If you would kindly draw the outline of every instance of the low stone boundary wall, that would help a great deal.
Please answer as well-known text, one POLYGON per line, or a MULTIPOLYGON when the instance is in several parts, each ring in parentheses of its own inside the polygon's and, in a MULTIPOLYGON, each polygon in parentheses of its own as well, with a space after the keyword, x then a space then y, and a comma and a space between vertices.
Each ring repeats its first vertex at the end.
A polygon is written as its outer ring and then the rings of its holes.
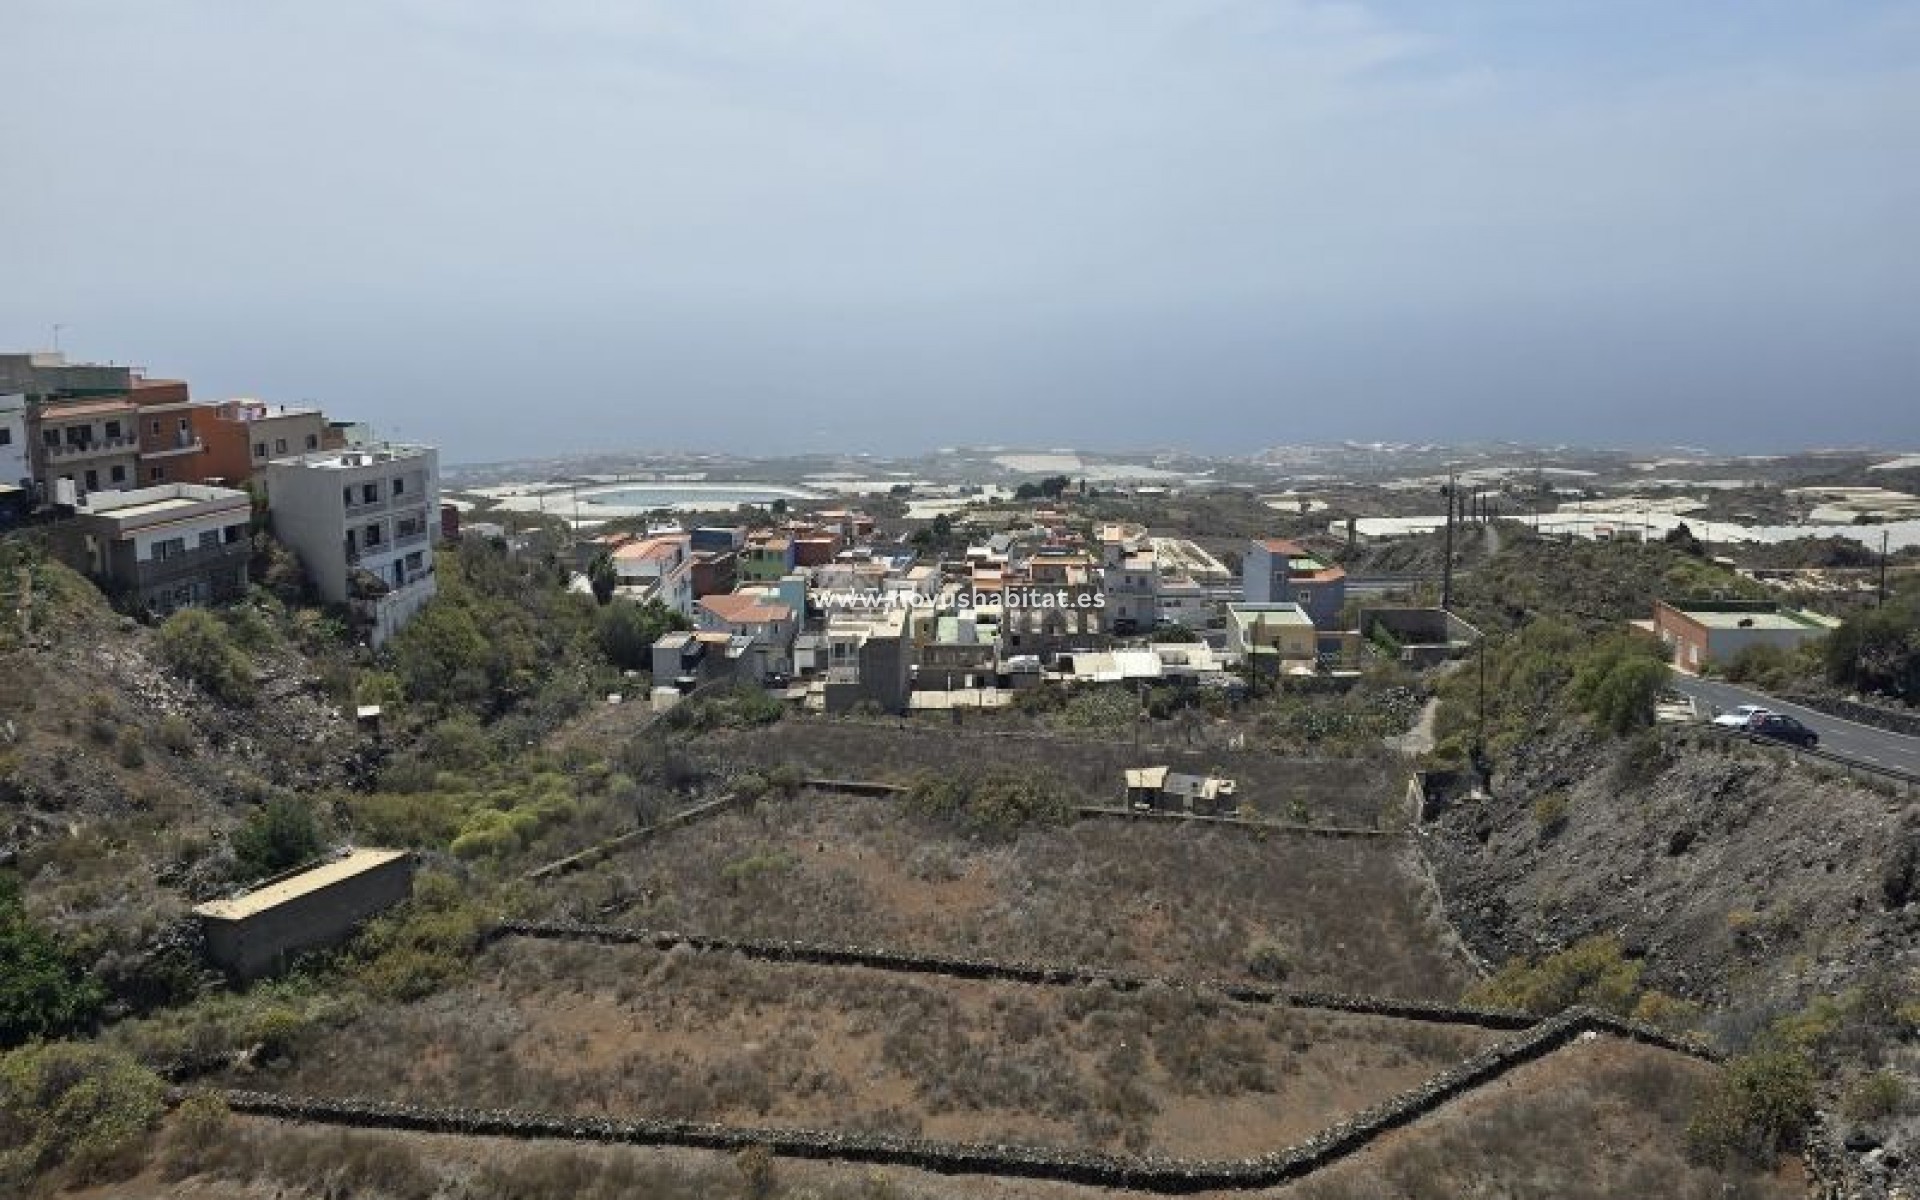
POLYGON ((522 878, 532 882, 540 882, 593 865, 624 848, 646 840, 656 835, 690 824, 732 808, 744 802, 746 798, 738 794, 732 793, 719 798, 665 817, 651 825, 636 829, 596 844, 576 853, 543 865, 527 872, 522 878))
MULTIPOLYGON (((1700 1054, 1698 1048, 1651 1029, 1578 1008, 1533 1026, 1523 1035, 1486 1050, 1387 1101, 1338 1122, 1302 1142, 1270 1154, 1245 1159, 1193 1160, 1157 1157, 1132 1158, 1059 1148, 995 1143, 941 1142, 895 1135, 726 1125, 662 1119, 628 1119, 427 1106, 357 1098, 328 1099, 239 1090, 220 1093, 231 1111, 258 1116, 362 1128, 446 1134, 690 1147, 726 1151, 758 1146, 783 1156, 892 1165, 941 1173, 1024 1177, 1173 1194, 1210 1190, 1266 1188, 1294 1180, 1358 1152, 1381 1134, 1411 1123, 1448 1101, 1590 1033, 1610 1034, 1685 1053, 1700 1054)), ((190 1093, 174 1090, 175 1101, 190 1093)))
POLYGON ((757 960, 827 966, 858 967, 900 973, 925 974, 972 980, 997 980, 1049 986, 1106 986, 1126 992, 1158 986, 1187 990, 1207 989, 1229 1000, 1505 1030, 1527 1029, 1538 1018, 1520 1011, 1471 1007, 1424 1000, 1273 988, 1260 985, 1118 972, 1080 966, 940 955, 861 946, 713 936, 632 927, 568 922, 503 921, 489 930, 487 941, 508 937, 648 946, 663 951, 684 945, 697 950, 739 954, 757 960))
POLYGON ((1376 838, 1405 836, 1408 831, 1403 829, 1385 830, 1349 826, 1315 825, 1296 822, 1283 822, 1167 811, 1139 811, 1107 806, 1080 806, 1075 811, 1079 817, 1169 822, 1224 826, 1249 830, 1287 834, 1301 834, 1332 838, 1376 838))

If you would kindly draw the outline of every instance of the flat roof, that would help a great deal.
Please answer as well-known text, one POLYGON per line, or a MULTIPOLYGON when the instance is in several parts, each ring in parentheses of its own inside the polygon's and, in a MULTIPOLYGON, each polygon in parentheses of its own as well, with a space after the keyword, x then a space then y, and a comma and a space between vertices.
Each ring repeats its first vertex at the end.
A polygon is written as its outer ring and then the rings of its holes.
POLYGON ((403 850, 359 849, 341 858, 279 881, 237 898, 209 902, 196 906, 193 911, 196 915, 219 920, 243 920, 285 903, 311 894, 405 857, 408 852, 403 850))
POLYGON ((1682 609, 1684 614, 1709 629, 1724 630, 1751 629, 1799 631, 1817 630, 1823 628, 1817 623, 1792 611, 1766 612, 1693 611, 1682 609))

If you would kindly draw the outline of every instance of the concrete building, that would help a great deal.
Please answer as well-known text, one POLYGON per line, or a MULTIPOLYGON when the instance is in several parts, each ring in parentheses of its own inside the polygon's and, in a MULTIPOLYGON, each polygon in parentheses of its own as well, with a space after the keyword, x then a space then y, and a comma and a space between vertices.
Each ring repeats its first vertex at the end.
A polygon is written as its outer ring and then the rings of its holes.
POLYGON ((669 533, 628 541, 612 549, 611 558, 617 580, 616 593, 639 603, 656 601, 687 618, 693 618, 696 593, 689 534, 669 533))
POLYGON ((1157 592, 1159 585, 1157 556, 1150 538, 1137 526, 1118 525, 1103 527, 1100 532, 1106 601, 1103 609, 1108 631, 1121 637, 1147 633, 1153 629, 1158 618, 1157 592))
POLYGON ((0 354, 0 394, 19 394, 25 397, 29 407, 63 400, 124 395, 132 387, 135 376, 130 368, 121 366, 68 362, 60 352, 32 352, 26 353, 0 354))
POLYGON ((761 534, 751 535, 737 554, 737 575, 742 583, 772 582, 792 572, 795 565, 795 549, 793 540, 785 534, 761 534))
POLYGON ((1168 766, 1129 768, 1124 772, 1128 807, 1140 810, 1184 812, 1207 816, 1232 815, 1238 807, 1236 780, 1210 775, 1197 775, 1172 771, 1168 766))
POLYGON ((136 422, 140 461, 139 484, 143 487, 177 483, 205 483, 207 473, 201 468, 206 448, 195 422, 196 406, 184 381, 135 378, 129 398, 137 408, 136 422))
POLYGON ((139 459, 136 405, 123 397, 45 403, 29 411, 29 426, 38 430, 33 447, 34 477, 44 497, 59 501, 70 491, 75 498, 94 491, 130 489, 137 486, 139 459))
POLYGON ((1228 652, 1243 661, 1251 655, 1264 673, 1311 671, 1318 657, 1317 631, 1309 614, 1298 604, 1286 602, 1259 604, 1249 603, 1227 605, 1228 652))
POLYGON ((255 979, 278 971, 299 953, 331 946, 345 940, 357 926, 410 896, 414 865, 407 851, 362 849, 334 861, 272 881, 241 897, 201 904, 192 911, 200 918, 209 957, 214 963, 240 979, 255 979))
POLYGON ((296 553, 319 593, 330 602, 348 604, 370 628, 370 642, 377 647, 391 637, 437 592, 433 556, 439 511, 437 450, 423 446, 386 445, 376 448, 322 452, 266 461, 262 472, 275 536, 296 553))
POLYGON ((50 537, 54 552, 71 566, 95 579, 109 595, 127 600, 160 615, 184 607, 228 602, 244 595, 248 584, 251 500, 245 492, 199 485, 172 484, 126 491, 90 493, 75 509, 75 518, 56 527, 50 537))
POLYGON ((26 398, 22 393, 0 394, 0 486, 31 488, 34 480, 29 434, 26 398))
POLYGON ((1000 613, 996 610, 973 610, 941 612, 928 608, 909 609, 914 651, 910 672, 914 689, 945 690, 992 686, 998 675, 1001 635, 1000 613))
POLYGON ((890 607, 868 611, 837 609, 829 614, 826 632, 828 642, 823 701, 827 713, 844 713, 863 703, 871 703, 887 713, 906 712, 911 690, 911 647, 909 643, 909 609, 890 607))
POLYGON ((1320 629, 1340 629, 1340 617, 1346 601, 1346 574, 1342 568, 1322 562, 1295 542, 1277 539, 1256 539, 1251 542, 1242 563, 1243 599, 1248 604, 1294 603, 1305 609, 1320 629))
POLYGON ((1830 632, 1836 622, 1765 601, 1685 601, 1672 604, 1656 600, 1651 621, 1641 627, 1655 635, 1670 651, 1674 665, 1692 673, 1715 664, 1723 665, 1749 646, 1770 645, 1787 651, 1830 632))
POLYGON ((191 414, 205 450, 199 465, 203 480, 218 480, 234 487, 256 476, 270 460, 305 456, 328 450, 329 424, 325 415, 316 408, 276 405, 253 399, 238 399, 194 407, 191 414))
POLYGON ((745 591, 704 597, 696 603, 696 623, 700 631, 748 639, 766 648, 767 671, 790 673, 792 646, 799 624, 799 615, 792 605, 758 592, 745 591))

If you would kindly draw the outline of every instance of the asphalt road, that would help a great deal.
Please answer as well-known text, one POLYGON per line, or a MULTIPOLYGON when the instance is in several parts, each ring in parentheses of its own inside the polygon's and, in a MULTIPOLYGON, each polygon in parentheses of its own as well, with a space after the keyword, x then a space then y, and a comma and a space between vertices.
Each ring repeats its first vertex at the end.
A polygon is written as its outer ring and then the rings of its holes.
POLYGON ((1920 738, 1904 735, 1853 722, 1720 681, 1701 679, 1674 671, 1671 682, 1672 689, 1697 701, 1704 717, 1745 704, 1757 704, 1798 719, 1820 735, 1819 749, 1868 765, 1898 769, 1920 775, 1920 738))

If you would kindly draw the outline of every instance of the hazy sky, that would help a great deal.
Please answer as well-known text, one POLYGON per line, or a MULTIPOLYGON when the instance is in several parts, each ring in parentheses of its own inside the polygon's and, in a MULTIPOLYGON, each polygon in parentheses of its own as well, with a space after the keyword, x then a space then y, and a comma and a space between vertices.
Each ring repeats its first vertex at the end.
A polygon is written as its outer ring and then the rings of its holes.
POLYGON ((1483 438, 1764 448, 1920 441, 1920 0, 1388 0, 1341 4, 1283 0, 339 0, 6 0, 6 91, 0 109, 0 348, 63 347, 191 379, 198 396, 310 400, 471 461, 598 447, 910 451, 958 442, 1246 450, 1289 440, 1483 438))

